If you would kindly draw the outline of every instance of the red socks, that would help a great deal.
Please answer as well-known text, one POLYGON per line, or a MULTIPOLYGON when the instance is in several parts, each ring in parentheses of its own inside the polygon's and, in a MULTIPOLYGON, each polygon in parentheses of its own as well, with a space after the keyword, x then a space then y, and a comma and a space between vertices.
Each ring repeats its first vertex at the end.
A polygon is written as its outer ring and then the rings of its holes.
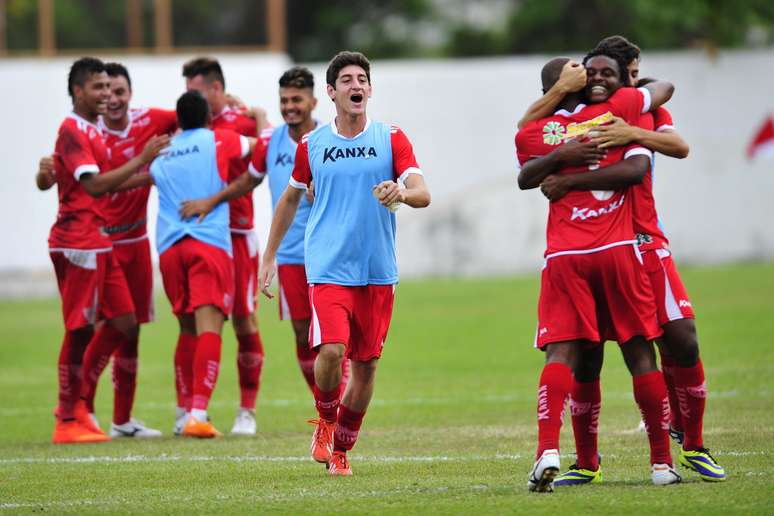
POLYGON ((541 374, 539 384, 537 413, 538 419, 538 447, 536 457, 540 457, 545 449, 559 449, 559 435, 563 420, 563 413, 564 405, 571 391, 573 384, 573 379, 571 369, 562 363, 550 363, 545 365, 541 374))
POLYGON ((338 412, 337 423, 334 433, 334 451, 350 451, 356 442, 365 413, 361 413, 353 411, 344 405, 340 405, 338 412))
POLYGON ((222 344, 220 335, 210 332, 206 332, 199 335, 196 345, 196 350, 193 363, 193 396, 192 409, 206 410, 217 381, 220 363, 221 349, 222 344))
POLYGON ((672 465, 672 459, 670 451, 668 430, 669 422, 669 405, 666 386, 661 371, 654 371, 643 375, 633 377, 633 388, 635 401, 639 407, 647 431, 650 447, 652 464, 667 464, 672 465))
POLYGON ((314 391, 315 382, 314 373, 314 365, 316 357, 316 354, 308 344, 305 344, 301 346, 297 345, 296 350, 297 358, 300 369, 309 388, 314 391))
POLYGON ((94 413, 94 400, 96 389, 100 375, 108 364, 113 353, 117 348, 125 343, 127 339, 125 335, 108 324, 103 324, 101 328, 97 331, 86 350, 83 361, 83 378, 81 390, 81 397, 85 400, 88 411, 94 413))
POLYGON ((84 331, 66 331, 64 337, 58 360, 58 403, 55 414, 60 420, 74 419, 74 408, 80 396, 83 358, 92 333, 84 331))
POLYGON ((702 429, 707 390, 702 362, 699 360, 695 366, 687 368, 678 367, 674 368, 675 375, 674 379, 681 413, 684 433, 683 450, 697 450, 703 447, 702 429))
POLYGON ((601 403, 601 394, 599 378, 593 382, 587 383, 581 383, 574 381, 570 402, 573 430, 575 439, 577 459, 577 464, 579 468, 595 471, 599 468, 598 451, 598 428, 601 403))
POLYGON ((339 386, 330 391, 322 391, 315 384, 313 388, 316 408, 321 419, 331 422, 336 421, 339 407, 340 391, 339 386))
POLYGON ((237 335, 238 347, 237 362, 241 401, 240 406, 245 409, 255 410, 256 400, 260 384, 260 377, 262 369, 264 357, 264 351, 259 334, 255 334, 237 335))
POLYGON ((190 411, 192 407, 193 385, 193 365, 197 341, 197 336, 185 333, 180 333, 178 339, 174 357, 175 383, 177 398, 177 406, 186 410, 190 411))
POLYGON ((668 395, 670 406, 670 424, 672 428, 678 431, 683 431, 683 425, 675 381, 675 371, 676 363, 672 357, 664 354, 659 351, 660 355, 661 365, 665 383, 667 387, 668 395))
POLYGON ((126 423, 130 420, 136 388, 137 369, 138 361, 138 341, 135 339, 131 340, 125 339, 120 345, 113 357, 113 367, 114 401, 113 422, 118 425, 126 423))

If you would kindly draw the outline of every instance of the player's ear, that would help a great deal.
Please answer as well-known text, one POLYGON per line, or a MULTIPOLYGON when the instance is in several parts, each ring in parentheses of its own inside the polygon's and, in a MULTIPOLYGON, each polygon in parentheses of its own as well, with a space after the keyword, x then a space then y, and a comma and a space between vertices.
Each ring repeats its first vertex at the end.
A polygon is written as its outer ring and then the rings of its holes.
POLYGON ((326 89, 328 95, 331 100, 331 101, 335 101, 335 88, 329 84, 327 84, 326 89))
POLYGON ((313 110, 316 108, 318 100, 316 97, 312 97, 311 102, 311 109, 313 110))

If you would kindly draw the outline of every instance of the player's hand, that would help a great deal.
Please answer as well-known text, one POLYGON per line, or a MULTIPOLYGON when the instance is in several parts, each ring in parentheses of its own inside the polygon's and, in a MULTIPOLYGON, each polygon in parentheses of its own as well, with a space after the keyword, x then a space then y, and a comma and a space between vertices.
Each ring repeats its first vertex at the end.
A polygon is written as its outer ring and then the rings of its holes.
POLYGON ((276 262, 274 256, 264 252, 264 254, 259 272, 259 277, 258 279, 261 292, 268 298, 271 299, 275 296, 269 289, 276 273, 276 262))
POLYGON ((586 86, 587 77, 587 73, 583 65, 573 60, 569 60, 563 67, 555 87, 564 93, 568 93, 580 91, 582 89, 586 86))
POLYGON ((188 200, 182 202, 179 211, 181 219, 185 220, 198 215, 197 224, 201 223, 204 219, 215 207, 213 203, 208 199, 198 199, 196 200, 188 200))
POLYGON ((385 207, 390 208, 391 206, 404 201, 404 193, 397 182, 388 180, 389 181, 384 181, 373 187, 373 192, 378 201, 385 207))
POLYGON ((241 98, 228 92, 225 96, 226 105, 231 108, 237 110, 246 110, 247 108, 246 104, 242 100, 241 98))
POLYGON ((560 176, 555 174, 551 174, 545 178, 541 184, 540 189, 544 196, 552 202, 557 201, 566 195, 571 190, 570 176, 560 176))
POLYGON ((56 179, 54 165, 54 160, 53 155, 42 157, 39 162, 39 168, 36 179, 38 186, 41 190, 46 190, 52 187, 56 183, 56 179))
POLYGON ((309 203, 313 203, 314 201, 315 196, 314 185, 314 181, 312 180, 309 185, 305 193, 306 198, 309 203))
POLYGON ((144 166, 154 160, 162 150, 169 146, 170 138, 168 135, 157 135, 149 139, 142 151, 140 158, 144 166))
POLYGON ((604 157, 606 152, 598 147, 595 143, 578 139, 574 139, 568 141, 556 149, 560 154, 560 158, 563 163, 570 166, 598 165, 604 157))
POLYGON ((636 128, 629 125, 621 118, 614 116, 612 123, 600 126, 589 132, 590 142, 596 145, 601 149, 617 146, 627 145, 636 139, 636 128))

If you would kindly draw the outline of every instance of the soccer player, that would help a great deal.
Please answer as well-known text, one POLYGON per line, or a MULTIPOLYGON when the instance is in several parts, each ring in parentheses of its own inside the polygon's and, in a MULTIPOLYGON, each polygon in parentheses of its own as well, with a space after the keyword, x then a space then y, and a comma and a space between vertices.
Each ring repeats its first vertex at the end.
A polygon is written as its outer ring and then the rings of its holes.
POLYGON ((59 401, 56 411, 56 421, 53 443, 95 442, 109 440, 90 417, 85 402, 81 399, 81 378, 84 353, 94 334, 94 323, 103 318, 110 327, 118 346, 129 346, 136 341, 138 330, 134 307, 125 278, 112 249, 112 243, 102 230, 106 225, 103 211, 107 193, 117 190, 128 178, 152 160, 169 141, 163 136, 151 138, 140 154, 112 171, 101 129, 97 124, 99 115, 105 112, 110 97, 109 80, 104 63, 97 59, 85 57, 73 62, 68 78, 68 90, 73 102, 73 111, 61 124, 55 146, 54 164, 59 198, 59 211, 49 237, 49 250, 54 267, 62 300, 65 334, 59 359, 59 401))
POLYGON ((182 133, 172 139, 169 151, 150 166, 150 173, 159 193, 159 211, 157 227, 157 243, 164 288, 180 326, 181 333, 194 342, 191 412, 180 433, 186 436, 210 438, 220 435, 207 416, 207 407, 217 381, 220 363, 222 325, 232 308, 234 291, 231 235, 228 230, 229 216, 227 205, 219 206, 199 222, 194 218, 182 219, 179 214, 180 205, 185 199, 210 196, 227 185, 230 161, 248 156, 256 142, 231 131, 206 129, 209 117, 208 103, 196 90, 183 93, 177 103, 177 117, 182 133))
MULTIPOLYGON (((230 228, 232 236, 235 287, 232 321, 238 344, 237 363, 240 391, 240 406, 231 432, 235 434, 252 435, 256 433, 255 408, 264 356, 264 351, 256 319, 255 291, 259 262, 257 234, 253 231, 253 205, 252 192, 230 201, 230 228)), ((187 91, 196 90, 207 100, 211 113, 210 127, 214 130, 231 130, 244 136, 254 138, 258 136, 258 124, 244 112, 229 107, 225 89, 225 81, 222 69, 218 61, 208 58, 197 58, 186 63, 183 68, 187 91)), ((189 381, 192 368, 194 341, 182 333, 175 355, 178 400, 187 398, 181 393, 190 392, 189 381)), ((229 164, 229 181, 237 180, 247 170, 249 162, 248 158, 232 160, 229 164)), ((176 416, 176 429, 185 421, 186 406, 181 406, 179 400, 176 416)))
MULTIPOLYGON (((546 351, 546 364, 541 375, 538 402, 539 442, 535 465, 529 477, 529 489, 535 491, 551 491, 553 479, 559 470, 558 444, 564 403, 572 388, 573 374, 579 374, 591 354, 602 352, 600 342, 617 340, 633 378, 635 399, 650 427, 652 481, 659 485, 678 482, 680 478, 673 469, 667 432, 661 427, 666 393, 663 377, 657 368, 651 339, 661 334, 656 321, 655 304, 636 250, 627 183, 619 179, 615 189, 608 191, 576 192, 550 205, 547 235, 546 263, 542 273, 536 346, 546 351)), ((614 178, 629 175, 642 178, 649 165, 649 150, 612 148, 604 155, 595 145, 578 141, 561 144, 609 121, 615 114, 634 124, 641 114, 657 107, 671 96, 672 86, 667 83, 654 83, 643 89, 620 88, 628 84, 623 57, 614 54, 604 55, 591 53, 583 60, 589 77, 586 93, 593 105, 581 106, 579 94, 568 95, 555 116, 529 123, 518 132, 516 140, 519 161, 523 167, 518 177, 521 189, 538 187, 550 173, 568 174, 604 167, 594 173, 614 178)), ((542 73, 545 92, 556 82, 567 60, 560 58, 548 62, 542 73)))
MULTIPOLYGON (((253 155, 248 171, 228 187, 209 199, 184 202, 183 216, 207 214, 218 204, 246 194, 263 181, 267 175, 274 209, 287 186, 292 172, 298 143, 303 135, 313 130, 318 125, 311 115, 318 102, 314 95, 314 78, 311 72, 303 67, 292 67, 279 78, 280 111, 285 122, 282 126, 263 130, 253 155)), ((290 319, 295 335, 297 359, 303 376, 312 391, 314 387, 314 370, 315 354, 308 341, 311 312, 304 262, 304 235, 311 206, 310 200, 305 195, 301 200, 293 222, 277 250, 280 319, 290 319)), ((343 394, 349 371, 349 360, 343 360, 342 367, 341 393, 343 394)))
POLYGON ((314 181, 315 198, 310 211, 305 237, 305 264, 312 315, 309 343, 316 350, 314 395, 318 416, 310 450, 315 461, 326 463, 330 475, 352 475, 346 452, 354 446, 373 392, 376 369, 387 335, 392 313, 395 286, 398 280, 395 247, 396 220, 393 211, 402 203, 415 207, 426 207, 431 199, 408 138, 398 127, 370 120, 365 111, 371 93, 370 63, 362 53, 343 51, 333 57, 326 72, 327 94, 336 106, 336 119, 304 136, 298 146, 293 172, 288 186, 277 204, 261 268, 259 283, 265 295, 272 297, 268 289, 275 274, 278 248, 290 226, 306 189, 314 181), (341 364, 345 357, 351 360, 351 376, 340 402, 341 364))
MULTIPOLYGON (((705 481, 725 481, 725 472, 704 446, 702 436, 703 415, 707 391, 701 362, 692 306, 672 258, 668 240, 659 221, 652 189, 653 173, 651 169, 640 184, 633 186, 632 193, 634 225, 644 265, 653 289, 658 310, 658 319, 664 333, 658 341, 662 368, 669 395, 671 412, 670 435, 682 445, 679 460, 683 466, 697 472, 705 481)), ((687 156, 688 146, 674 129, 670 113, 662 105, 652 115, 651 130, 628 124, 617 117, 611 124, 596 128, 598 135, 590 141, 602 148, 638 143, 660 153, 679 158, 687 156)), ((593 470, 585 466, 597 456, 596 438, 591 435, 594 425, 587 424, 591 415, 585 410, 572 411, 576 440, 579 444, 578 462, 566 473, 557 478, 556 485, 587 483, 593 476, 593 470)), ((572 400, 576 407, 599 407, 601 400, 599 377, 603 356, 599 354, 595 363, 590 364, 585 379, 575 378, 572 400)), ((617 51, 623 53, 628 64, 629 79, 634 85, 639 77, 640 48, 621 36, 611 36, 601 41, 596 48, 602 51, 617 51)), ((573 181, 582 180, 592 189, 602 189, 608 187, 590 172, 573 176, 553 177, 547 193, 555 200, 574 187, 573 181)))

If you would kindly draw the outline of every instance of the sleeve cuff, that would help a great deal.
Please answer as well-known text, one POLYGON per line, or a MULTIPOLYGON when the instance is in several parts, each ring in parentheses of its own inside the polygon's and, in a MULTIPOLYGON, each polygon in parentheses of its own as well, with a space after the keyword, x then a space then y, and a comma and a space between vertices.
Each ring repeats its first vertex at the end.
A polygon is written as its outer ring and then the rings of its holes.
POLYGON ((651 105, 651 95, 649 89, 642 87, 637 89, 642 93, 643 97, 643 104, 642 113, 646 113, 650 111, 651 105))
POLYGON ((655 130, 658 132, 671 131, 676 130, 674 126, 670 124, 665 124, 660 126, 655 130))
POLYGON ((85 174, 99 173, 100 171, 99 167, 95 164, 85 164, 76 168, 74 172, 75 181, 79 181, 82 175, 85 174))
POLYGON ((301 190, 307 190, 308 188, 307 184, 300 182, 296 180, 291 176, 289 180, 289 186, 301 190))
POLYGON ((248 169, 248 173, 254 178, 258 179, 262 179, 266 176, 266 172, 264 171, 258 171, 254 166, 252 162, 249 165, 248 169))
POLYGON ((245 157, 250 153, 250 145, 249 141, 246 136, 240 135, 241 152, 240 157, 244 158, 245 157))
POLYGON ((642 147, 635 147, 625 152, 624 159, 626 159, 633 156, 640 155, 646 156, 650 159, 652 159, 652 153, 649 149, 642 147))
POLYGON ((401 183, 405 183, 405 182, 410 174, 416 174, 422 176, 424 175, 421 169, 414 167, 410 167, 405 170, 399 175, 398 179, 401 183))

